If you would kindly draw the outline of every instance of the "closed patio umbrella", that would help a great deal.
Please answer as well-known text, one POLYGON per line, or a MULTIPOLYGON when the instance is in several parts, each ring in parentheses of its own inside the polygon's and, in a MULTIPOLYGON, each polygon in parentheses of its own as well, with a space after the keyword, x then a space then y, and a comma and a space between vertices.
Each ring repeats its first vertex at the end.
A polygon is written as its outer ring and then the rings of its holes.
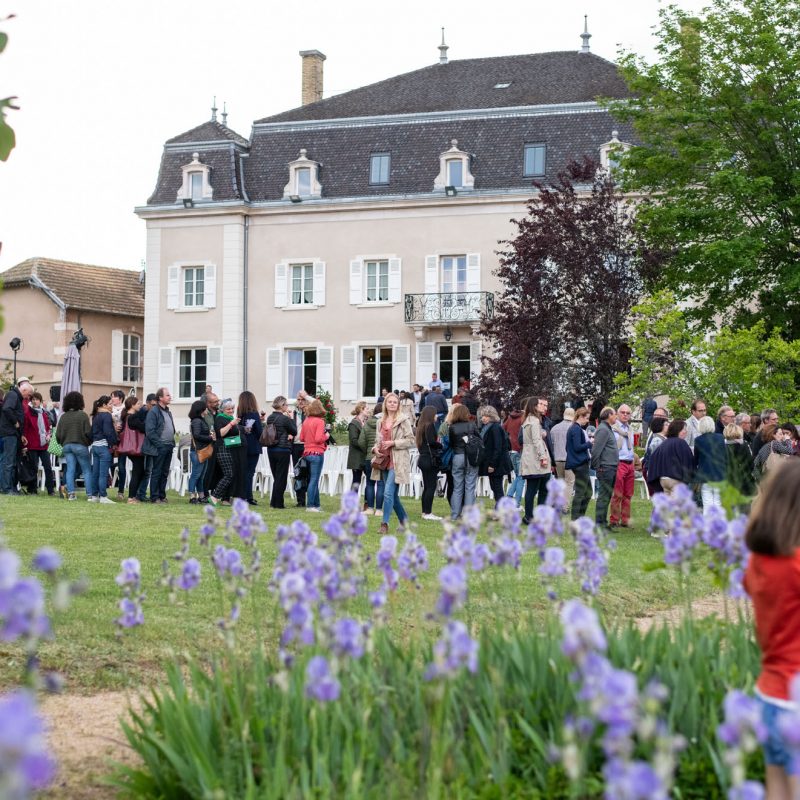
POLYGON ((80 353, 76 345, 70 342, 65 355, 60 396, 62 402, 67 393, 74 391, 80 391, 81 387, 80 366, 80 353))

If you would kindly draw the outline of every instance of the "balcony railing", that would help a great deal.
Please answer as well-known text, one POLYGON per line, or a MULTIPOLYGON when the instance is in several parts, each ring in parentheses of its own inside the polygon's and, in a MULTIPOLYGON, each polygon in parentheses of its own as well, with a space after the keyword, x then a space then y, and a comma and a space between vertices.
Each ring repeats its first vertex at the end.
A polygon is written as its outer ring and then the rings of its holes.
POLYGON ((408 294, 404 295, 404 318, 406 324, 425 324, 429 325, 479 322, 483 317, 492 318, 494 313, 494 294, 490 292, 452 292, 450 293, 408 294))

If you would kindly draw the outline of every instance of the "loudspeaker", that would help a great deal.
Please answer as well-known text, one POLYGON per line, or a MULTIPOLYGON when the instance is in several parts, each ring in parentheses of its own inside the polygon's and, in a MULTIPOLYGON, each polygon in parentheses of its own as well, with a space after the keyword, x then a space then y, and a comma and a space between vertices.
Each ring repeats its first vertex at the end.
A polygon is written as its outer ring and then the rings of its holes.
POLYGON ((62 386, 58 385, 51 386, 49 392, 51 402, 60 402, 61 387, 62 386))

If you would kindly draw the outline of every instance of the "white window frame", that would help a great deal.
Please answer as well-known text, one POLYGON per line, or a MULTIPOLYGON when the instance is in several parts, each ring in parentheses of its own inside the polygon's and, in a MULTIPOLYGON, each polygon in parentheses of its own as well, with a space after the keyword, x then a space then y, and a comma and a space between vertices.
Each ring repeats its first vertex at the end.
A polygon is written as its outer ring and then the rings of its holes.
POLYGON ((464 254, 446 255, 439 256, 439 285, 441 294, 463 294, 467 292, 468 281, 467 254, 463 253, 464 254), (451 260, 450 269, 452 275, 451 284, 451 288, 447 288, 445 276, 445 260, 451 260), (462 265, 458 262, 463 258, 463 287, 460 286, 458 280, 458 273, 461 269, 462 265))
MULTIPOLYGON (((379 396, 381 391, 384 387, 380 385, 380 367, 388 362, 380 361, 380 351, 383 349, 388 349, 390 354, 388 363, 392 371, 391 379, 394 380, 394 348, 393 344, 386 343, 382 344, 362 344, 358 346, 358 384, 361 396, 366 399, 372 398, 373 402, 379 396), (376 385, 374 393, 368 393, 366 388, 365 369, 366 364, 364 358, 366 350, 376 350, 376 370, 375 377, 376 385)), ((392 384, 387 387, 392 392, 394 388, 392 384)))
POLYGON ((196 346, 180 346, 176 347, 176 365, 177 369, 176 384, 176 393, 178 401, 185 401, 197 399, 203 392, 195 393, 191 395, 183 395, 181 392, 182 379, 181 374, 182 367, 181 358, 182 353, 187 352, 192 353, 192 361, 190 365, 191 370, 189 383, 195 390, 201 383, 204 391, 205 386, 208 382, 209 362, 209 347, 204 345, 198 345, 196 346), (196 373, 197 366, 196 361, 196 353, 201 350, 205 352, 205 377, 201 380, 198 379, 196 373))
POLYGON ((182 306, 185 308, 205 308, 205 266, 189 266, 181 268, 181 286, 182 306), (188 284, 191 276, 192 286, 190 296, 187 297, 188 284), (198 283, 202 284, 202 293, 198 292, 198 283), (197 278, 201 278, 200 282, 197 278))
MULTIPOLYGON (((301 389, 305 389, 303 377, 305 373, 306 366, 306 353, 314 353, 314 382, 318 386, 319 347, 314 346, 312 347, 285 347, 283 353, 286 370, 284 386, 286 387, 286 396, 289 398, 295 398, 299 390, 294 390, 290 388, 291 382, 290 370, 292 366, 290 363, 290 353, 302 353, 302 362, 299 366, 301 371, 301 389)), ((311 394, 316 393, 312 390, 311 394)))
POLYGON ((389 259, 369 259, 363 261, 364 283, 363 292, 364 304, 389 304, 389 259), (370 298, 370 268, 375 266, 375 291, 377 296, 370 298), (383 297, 380 296, 381 288, 381 281, 383 269, 385 266, 385 292, 383 297))
POLYGON ((474 190, 475 180, 471 170, 471 154, 458 148, 458 140, 452 139, 450 149, 440 154, 439 159, 439 172, 434 181, 434 192, 445 192, 447 187, 454 186, 450 182, 450 162, 461 161, 462 177, 461 185, 455 187, 458 192, 470 191, 474 190))
POLYGON ((289 172, 289 180, 283 191, 284 200, 290 200, 294 197, 302 200, 317 199, 322 196, 322 187, 319 181, 319 169, 321 165, 317 162, 307 157, 307 151, 304 147, 300 152, 298 158, 288 164, 289 172), (308 192, 301 193, 299 183, 299 170, 309 169, 310 184, 308 192))
POLYGON ((293 307, 308 306, 314 306, 314 267, 313 262, 290 264, 287 278, 288 284, 287 288, 288 292, 288 305, 293 307), (299 299, 295 301, 295 276, 298 271, 300 275, 300 286, 299 299), (306 295, 310 295, 310 301, 305 299, 306 295))
POLYGON ((523 177, 542 177, 546 174, 547 164, 547 145, 544 143, 529 142, 531 143, 525 143, 523 149, 523 177), (533 150, 536 149, 541 149, 543 154, 542 161, 542 172, 532 171, 528 171, 526 167, 528 159, 527 156, 529 150, 533 150))
POLYGON ((140 385, 142 381, 142 338, 140 334, 129 332, 123 332, 121 346, 122 344, 121 357, 122 383, 126 385, 140 385), (131 356, 135 353, 136 357, 136 364, 130 364, 131 356), (131 344, 136 341, 136 347, 132 349, 131 344))
POLYGON ((350 260, 349 285, 349 304, 362 308, 374 308, 395 305, 402 302, 402 260, 394 254, 370 254, 356 256, 350 260), (368 265, 385 263, 387 267, 387 290, 385 299, 368 300, 369 277, 368 272, 368 265))
POLYGON ((208 201, 213 200, 213 188, 210 182, 210 174, 211 170, 210 166, 203 164, 200 160, 198 152, 194 152, 190 163, 181 167, 182 173, 182 182, 176 197, 176 202, 181 202, 185 199, 195 202, 200 201, 208 201), (202 176, 202 183, 199 195, 193 194, 192 189, 192 174, 200 173, 202 176))
POLYGON ((388 185, 390 183, 391 169, 391 153, 387 152, 377 152, 370 155, 370 160, 369 185, 374 186, 388 185), (376 161, 378 165, 378 180, 374 180, 375 167, 376 161), (383 171, 383 159, 385 159, 385 180, 381 179, 383 171))
POLYGON ((618 130, 612 131, 612 139, 600 146, 600 160, 602 169, 610 172, 618 167, 618 154, 630 149, 631 144, 626 142, 621 141, 618 137, 618 130))
POLYGON ((317 258, 312 257, 288 259, 275 264, 274 293, 274 307, 286 311, 314 310, 326 304, 326 263, 317 258), (311 302, 294 303, 293 283, 294 267, 312 267, 311 288, 312 294, 311 302))
POLYGON ((167 284, 167 309, 180 313, 186 313, 205 312, 216 307, 217 287, 217 267, 212 261, 193 261, 175 262, 169 265, 166 270, 167 284), (204 288, 202 305, 185 305, 186 269, 203 269, 203 284, 204 288))

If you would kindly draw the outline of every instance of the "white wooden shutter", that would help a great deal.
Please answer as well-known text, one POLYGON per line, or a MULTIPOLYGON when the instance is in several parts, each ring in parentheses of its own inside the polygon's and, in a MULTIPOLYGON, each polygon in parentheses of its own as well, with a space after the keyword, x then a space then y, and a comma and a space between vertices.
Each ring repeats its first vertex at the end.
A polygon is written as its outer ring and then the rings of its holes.
POLYGON ((425 260, 425 294, 435 294, 439 292, 438 257, 435 255, 428 255, 425 260))
POLYGON ((397 303, 401 302, 401 259, 397 258, 390 258, 388 262, 388 298, 390 302, 397 303))
POLYGON ((216 274, 216 265, 209 265, 204 268, 204 306, 208 308, 216 308, 217 285, 216 274))
POLYGON ((350 304, 360 304, 364 301, 363 294, 363 262, 359 259, 355 259, 350 262, 350 304))
POLYGON ((111 381, 116 384, 121 384, 123 379, 123 332, 120 330, 112 330, 112 337, 111 344, 112 348, 111 359, 111 381))
POLYGON ((279 348, 268 348, 266 351, 266 397, 267 403, 271 404, 275 397, 283 393, 282 376, 282 361, 283 351, 279 348))
POLYGON ((351 401, 357 399, 357 347, 351 346, 343 346, 341 349, 341 358, 340 381, 339 401, 351 401))
POLYGON ((314 306, 325 306, 325 290, 326 266, 325 262, 319 261, 315 261, 313 271, 313 294, 314 306))
POLYGON ((392 371, 393 386, 403 390, 408 390, 411 388, 410 369, 410 345, 397 345, 393 347, 393 373, 392 371))
POLYGON ((215 393, 220 397, 224 397, 223 384, 222 346, 210 346, 207 351, 207 362, 206 383, 211 385, 215 393))
POLYGON ((432 373, 436 371, 434 357, 435 359, 435 343, 427 342, 416 344, 416 382, 424 388, 430 382, 432 373))
POLYGON ((176 266, 170 266, 168 269, 167 294, 167 309, 175 309, 179 307, 180 280, 180 269, 176 266))
POLYGON ((274 307, 284 308, 288 302, 288 293, 287 289, 288 277, 288 266, 284 263, 279 263, 275 265, 274 307))
POLYGON ((317 349, 317 389, 324 389, 334 395, 333 378, 333 347, 321 347, 317 349))
POLYGON ((159 347, 158 388, 165 387, 172 390, 174 377, 173 370, 173 349, 169 347, 159 347))
POLYGON ((467 285, 466 290, 469 292, 479 292, 481 288, 481 260, 480 253, 469 253, 467 256, 467 285))
POLYGON ((471 344, 471 359, 470 364, 471 380, 475 379, 481 374, 482 368, 481 354, 482 354, 482 341, 473 341, 471 344))

